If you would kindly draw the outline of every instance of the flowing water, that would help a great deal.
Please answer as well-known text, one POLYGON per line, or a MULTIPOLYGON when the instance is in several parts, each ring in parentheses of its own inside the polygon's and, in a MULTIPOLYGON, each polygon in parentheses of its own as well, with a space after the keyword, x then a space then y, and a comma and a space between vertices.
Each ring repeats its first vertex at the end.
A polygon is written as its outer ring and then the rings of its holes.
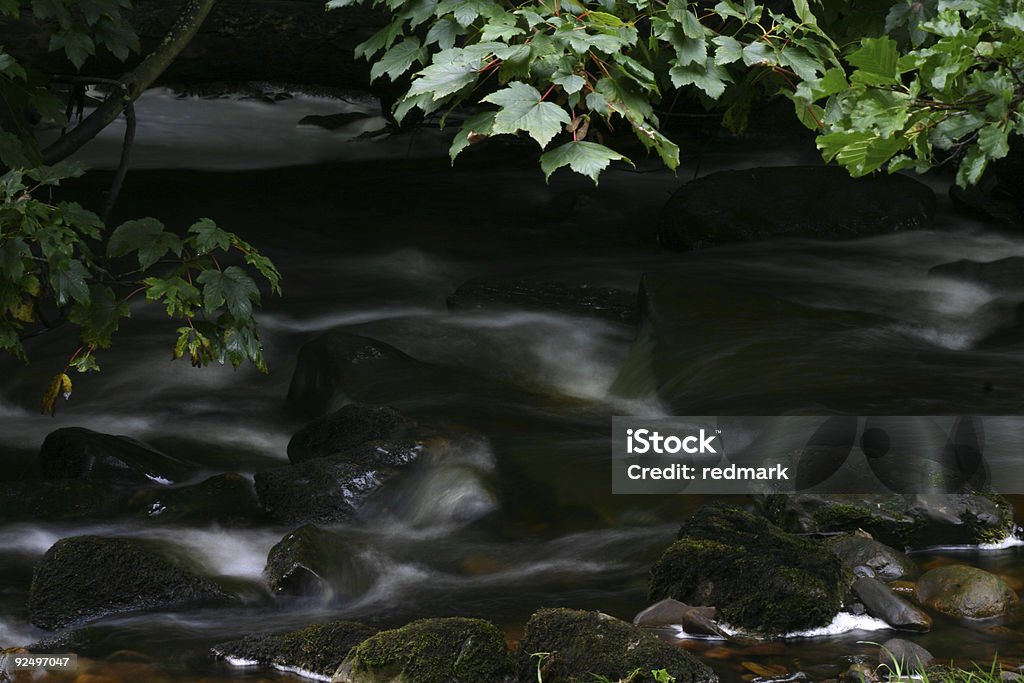
MULTIPOLYGON (((515 641, 531 612, 544 605, 598 609, 629 620, 646 605, 646 570, 675 536, 680 520, 706 500, 692 496, 611 496, 609 467, 611 415, 664 415, 657 398, 611 390, 629 364, 634 327, 595 319, 526 311, 448 313, 444 299, 471 277, 522 278, 635 290, 643 271, 688 263, 723 281, 755 282, 827 310, 862 311, 887 321, 844 340, 863 362, 835 369, 828 391, 870 407, 884 396, 894 348, 919 354, 954 354, 958 370, 1005 368, 1011 377, 1024 360, 1024 344, 1011 343, 994 350, 979 342, 1004 325, 1016 301, 978 286, 927 277, 928 267, 963 257, 986 261, 1024 253, 1024 239, 954 217, 943 204, 935 230, 831 244, 791 241, 673 256, 653 247, 652 228, 667 194, 691 175, 725 168, 813 161, 813 151, 799 146, 746 149, 718 140, 694 141, 677 178, 649 161, 604 175, 598 192, 584 180, 558 176, 545 186, 530 146, 508 148, 497 166, 472 154, 452 169, 444 155, 444 134, 429 130, 391 138, 359 139, 373 118, 334 132, 294 125, 303 115, 372 110, 372 102, 356 97, 344 102, 302 96, 274 105, 236 100, 177 99, 168 91, 152 91, 139 103, 138 149, 118 211, 120 219, 152 214, 179 228, 204 215, 243 235, 272 257, 286 278, 284 298, 266 298, 260 321, 272 374, 169 362, 173 326, 150 308, 136 305, 113 350, 101 354, 102 374, 77 379, 73 397, 50 419, 34 410, 48 377, 64 365, 73 341, 58 332, 32 341, 30 369, 0 360, 0 480, 32 482, 35 454, 47 432, 73 425, 140 439, 213 473, 231 471, 246 475, 286 463, 287 441, 305 422, 287 412, 284 399, 298 347, 318 332, 338 326, 389 343, 421 361, 447 368, 452 385, 418 375, 390 385, 385 401, 416 418, 448 425, 459 435, 448 458, 384 490, 359 522, 336 527, 372 577, 358 599, 274 599, 260 579, 268 551, 290 528, 180 527, 139 519, 101 523, 0 523, 0 646, 26 645, 51 635, 28 624, 25 602, 33 564, 58 538, 89 533, 147 538, 184 550, 212 576, 221 577, 241 598, 235 607, 109 617, 75 633, 62 645, 94 661, 94 669, 125 680, 283 680, 294 675, 232 667, 207 655, 210 645, 247 633, 349 617, 389 627, 423 616, 466 615, 492 619, 515 641)), ((727 681, 739 680, 743 660, 826 673, 892 632, 853 631, 839 635, 774 643, 680 642, 710 662, 727 681)), ((914 638, 940 656, 983 660, 996 654, 1024 659, 1021 622, 969 625, 940 619, 933 633, 914 638)), ((997 572, 1019 590, 1024 586, 1024 548, 932 549, 917 554, 924 566, 959 560, 997 572)), ((118 130, 114 126, 83 154, 86 163, 108 169, 118 157, 118 130)), ((94 207, 111 174, 96 173, 71 192, 94 207)), ((997 386, 1006 413, 1019 412, 1021 385, 997 386)), ((903 405, 900 414, 929 413, 936 396, 923 394, 903 405)), ((777 363, 799 369, 800 348, 777 363)), ((785 333, 781 325, 763 329, 764 340, 785 333)), ((722 353, 741 340, 722 339, 722 353)))

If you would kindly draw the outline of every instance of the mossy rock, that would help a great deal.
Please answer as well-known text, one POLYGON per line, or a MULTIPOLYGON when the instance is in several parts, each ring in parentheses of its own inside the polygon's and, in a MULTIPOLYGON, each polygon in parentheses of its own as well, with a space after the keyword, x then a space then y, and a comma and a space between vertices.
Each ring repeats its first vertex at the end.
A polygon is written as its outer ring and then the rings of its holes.
POLYGON ((51 479, 75 478, 120 484, 176 483, 192 477, 197 470, 191 465, 159 451, 140 441, 128 437, 105 434, 78 427, 69 427, 56 430, 48 435, 41 446, 39 454, 39 464, 44 477, 51 479))
POLYGON ((326 678, 332 676, 351 649, 376 633, 376 629, 361 623, 348 621, 336 621, 328 623, 313 625, 295 631, 251 634, 240 639, 216 645, 210 649, 212 655, 226 659, 231 663, 248 666, 256 664, 311 673, 326 678))
POLYGON ((492 624, 484 620, 454 617, 419 620, 397 629, 380 632, 353 649, 333 677, 333 683, 502 683, 514 680, 512 658, 501 632, 492 624))
POLYGON ((299 463, 310 459, 345 453, 367 442, 398 439, 408 434, 416 426, 413 422, 397 411, 387 406, 352 403, 344 406, 338 410, 309 424, 296 433, 289 442, 287 452, 291 463, 299 463))
POLYGON ((174 608, 194 605, 227 602, 232 598, 215 583, 195 573, 176 559, 158 552, 145 543, 130 539, 93 536, 77 536, 63 539, 55 543, 44 555, 35 567, 29 595, 29 620, 37 626, 50 630, 77 625, 111 614, 158 608, 174 608))
POLYGON ((636 683, 654 683, 652 671, 664 669, 679 683, 712 683, 719 679, 711 669, 687 652, 664 642, 642 629, 600 612, 559 608, 538 610, 530 619, 517 654, 517 671, 520 682, 537 680, 539 671, 545 683, 592 683, 600 675, 614 681, 627 679, 636 683), (629 676, 639 670, 633 678, 629 676))
POLYGON ((949 616, 968 619, 982 619, 1000 616, 1019 607, 1019 598, 1012 588, 997 576, 978 568, 964 565, 949 565, 930 570, 918 579, 915 596, 919 602, 949 616))
POLYGON ((693 605, 717 606, 725 623, 756 633, 778 635, 827 625, 840 610, 853 578, 839 559, 824 546, 786 532, 764 518, 733 507, 708 506, 700 510, 683 525, 677 541, 668 548, 651 570, 650 593, 651 601, 671 598, 693 605))
POLYGON ((996 543, 1004 540, 1012 534, 1015 527, 1013 507, 1005 498, 993 493, 963 493, 938 495, 862 494, 827 495, 821 494, 777 495, 768 497, 764 505, 766 514, 773 522, 792 532, 805 533, 828 533, 864 530, 883 543, 897 547, 955 544, 973 544, 996 543))

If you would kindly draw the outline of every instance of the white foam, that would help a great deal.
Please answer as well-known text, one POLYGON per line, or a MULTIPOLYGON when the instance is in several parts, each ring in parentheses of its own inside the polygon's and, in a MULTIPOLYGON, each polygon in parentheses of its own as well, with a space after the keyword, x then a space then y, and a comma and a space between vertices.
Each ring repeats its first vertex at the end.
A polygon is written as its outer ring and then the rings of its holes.
POLYGON ((332 680, 332 676, 327 676, 292 666, 274 664, 273 668, 281 672, 290 673, 306 678, 318 681, 323 681, 328 682, 332 680))
POLYGON ((255 660, 225 655, 224 660, 230 665, 238 667, 251 667, 258 666, 259 662, 255 660))
MULTIPOLYGON (((788 632, 780 637, 784 640, 833 636, 853 631, 868 631, 891 630, 891 626, 883 620, 866 615, 855 615, 845 612, 839 612, 828 625, 801 631, 788 632)), ((721 630, 729 636, 758 637, 738 627, 723 623, 719 623, 721 630)))

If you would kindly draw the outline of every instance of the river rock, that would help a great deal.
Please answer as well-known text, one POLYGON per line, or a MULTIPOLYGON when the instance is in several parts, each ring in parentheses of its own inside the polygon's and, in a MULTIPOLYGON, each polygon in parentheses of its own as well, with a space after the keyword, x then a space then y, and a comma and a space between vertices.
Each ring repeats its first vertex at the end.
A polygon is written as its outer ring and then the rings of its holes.
POLYGON ((949 565, 929 570, 918 579, 916 590, 917 601, 947 615, 959 618, 981 619, 999 616, 1010 612, 1019 605, 1019 597, 1002 579, 981 569, 964 565, 949 565))
POLYGON ((585 285, 574 286, 558 283, 517 280, 499 280, 475 279, 462 284, 446 301, 450 311, 483 311, 532 310, 602 318, 625 323, 634 323, 638 320, 637 297, 635 292, 585 285))
POLYGON ((315 421, 304 427, 292 437, 288 445, 288 457, 293 464, 320 457, 345 453, 369 441, 394 440, 404 437, 415 427, 415 423, 394 409, 387 406, 353 403, 342 407, 336 411, 315 421))
POLYGON ((897 595, 882 582, 874 578, 860 577, 853 584, 853 592, 863 603, 868 614, 884 621, 894 628, 904 630, 925 632, 931 630, 932 620, 928 614, 897 595))
POLYGON ((888 640, 882 644, 879 650, 879 663, 890 668, 891 670, 905 673, 909 671, 922 672, 934 662, 934 656, 925 648, 913 642, 903 639, 896 638, 888 640))
POLYGON ((275 520, 287 524, 326 523, 346 521, 356 517, 358 507, 397 471, 391 468, 378 469, 352 464, 341 456, 312 459, 303 463, 260 472, 255 475, 255 490, 261 505, 275 520))
POLYGON ((682 526, 678 540, 667 549, 651 570, 649 596, 652 601, 670 597, 688 604, 717 606, 724 622, 753 632, 776 635, 828 625, 840 609, 852 577, 836 556, 823 546, 784 531, 764 518, 732 507, 707 506, 701 509, 682 526))
POLYGON ((57 429, 46 437, 39 452, 39 463, 44 476, 48 478, 79 478, 119 484, 172 484, 189 478, 197 472, 193 466, 160 452, 144 443, 128 437, 104 434, 77 427, 57 429))
POLYGON ((690 606, 670 598, 666 598, 639 612, 633 620, 633 625, 645 628, 678 628, 687 634, 694 635, 712 635, 726 637, 725 633, 717 624, 717 609, 713 607, 690 606))
POLYGON ((342 113, 327 115, 309 115, 302 118, 297 124, 301 126, 312 126, 334 131, 356 122, 364 120, 368 117, 368 114, 361 112, 344 112, 342 113))
POLYGON ((600 612, 559 608, 539 610, 532 615, 518 649, 517 668, 520 681, 542 680, 546 683, 571 683, 594 680, 599 675, 613 681, 629 679, 641 683, 653 683, 652 670, 665 669, 679 683, 715 683, 719 679, 712 670, 686 651, 668 644, 642 629, 600 612), (550 653, 540 658, 533 653, 550 653), (634 678, 630 675, 637 670, 641 672, 634 678))
POLYGON ((660 242, 668 248, 677 250, 706 248, 728 243, 784 238, 852 238, 897 231, 923 229, 931 224, 936 204, 934 193, 926 185, 906 176, 877 174, 857 179, 851 178, 846 170, 835 166, 815 167, 771 167, 715 172, 687 183, 672 196, 663 210, 659 234, 660 242))
POLYGON ((307 523, 288 534, 269 551, 266 566, 263 573, 268 586, 274 594, 295 595, 308 595, 312 594, 351 597, 364 593, 372 584, 376 577, 358 557, 356 551, 338 535, 307 523))
POLYGON ((316 675, 323 680, 329 680, 351 649, 376 633, 376 629, 361 623, 348 621, 335 621, 309 626, 295 631, 251 634, 239 639, 213 646, 210 651, 212 655, 226 659, 229 663, 241 666, 263 665, 290 671, 298 671, 316 675))
POLYGON ((865 536, 854 534, 848 534, 831 538, 826 541, 827 547, 841 559, 844 566, 853 571, 855 575, 863 575, 857 571, 857 567, 865 567, 870 569, 874 576, 884 581, 890 581, 904 579, 916 579, 921 572, 912 559, 904 553, 865 536))
POLYGON ((248 478, 236 473, 223 473, 209 478, 197 484, 170 488, 150 488, 132 493, 123 504, 128 512, 155 522, 165 523, 205 525, 213 523, 226 526, 247 526, 267 521, 266 516, 255 494, 253 484, 248 478))
POLYGON ((928 271, 929 276, 953 278, 966 281, 999 291, 1012 291, 1024 289, 1024 257, 1014 256, 988 262, 981 262, 967 259, 963 259, 935 266, 928 271))
POLYGON ((1013 506, 998 494, 900 495, 863 494, 829 495, 807 493, 790 496, 769 496, 765 502, 766 515, 775 523, 790 531, 798 533, 826 533, 865 530, 881 542, 898 547, 936 545, 993 543, 1005 540, 1015 529, 1013 506))
POLYGON ((492 623, 483 620, 453 617, 419 620, 397 629, 379 632, 352 649, 332 678, 332 683, 387 683, 398 681, 405 683, 503 683, 513 681, 512 659, 503 635, 492 623))
POLYGON ((79 536, 61 539, 46 552, 35 568, 29 595, 29 618, 34 625, 50 630, 78 625, 111 614, 147 609, 174 608, 191 605, 228 602, 231 597, 211 580, 198 575, 175 559, 167 557, 141 542, 129 539, 92 536, 79 536))

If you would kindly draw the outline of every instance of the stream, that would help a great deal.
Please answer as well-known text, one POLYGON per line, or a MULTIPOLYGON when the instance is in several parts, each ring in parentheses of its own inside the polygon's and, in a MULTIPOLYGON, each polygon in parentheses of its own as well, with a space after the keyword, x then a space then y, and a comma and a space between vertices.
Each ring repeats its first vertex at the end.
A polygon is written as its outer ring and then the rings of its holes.
MULTIPOLYGON (((698 496, 612 496, 609 472, 612 415, 664 416, 656 396, 620 391, 636 333, 632 324, 535 311, 448 312, 445 298, 470 278, 527 279, 635 290, 643 272, 696 259, 706 275, 793 293, 825 310, 862 311, 894 321, 847 339, 860 363, 832 369, 828 391, 865 406, 884 404, 893 349, 955 355, 958 370, 1005 368, 991 404, 1007 414, 1020 411, 1024 342, 990 349, 977 343, 1005 323, 1006 301, 981 287, 927 276, 929 267, 957 259, 991 260, 1024 253, 1024 240, 952 214, 941 179, 932 181, 941 204, 934 229, 838 243, 793 240, 680 255, 659 250, 652 239, 661 205, 683 181, 719 169, 816 162, 813 146, 699 139, 683 150, 684 162, 676 176, 649 160, 605 173, 597 190, 587 179, 558 174, 546 186, 531 144, 512 144, 489 157, 469 153, 452 167, 446 155, 448 130, 426 127, 399 137, 359 138, 380 122, 366 97, 337 100, 300 95, 276 104, 244 100, 183 98, 155 89, 139 100, 138 148, 113 222, 152 214, 179 230, 204 216, 241 235, 273 259, 284 276, 284 297, 265 296, 260 325, 271 373, 169 362, 174 328, 159 307, 136 305, 109 352, 100 352, 101 374, 75 377, 74 395, 49 418, 35 409, 49 377, 63 366, 75 343, 61 331, 31 341, 31 367, 0 357, 0 483, 31 485, 39 445, 52 430, 72 425, 136 438, 201 467, 205 475, 254 472, 287 464, 287 442, 308 420, 288 412, 284 401, 299 347, 319 332, 336 327, 379 340, 487 389, 487 404, 460 384, 424 386, 421 376, 391 383, 382 400, 418 420, 456 426, 450 458, 380 492, 358 523, 333 526, 373 572, 368 589, 352 600, 272 597, 261 577, 268 550, 291 529, 282 526, 230 529, 213 525, 175 526, 144 518, 84 523, 0 522, 0 647, 25 646, 53 635, 28 623, 26 600, 34 562, 60 537, 83 534, 141 537, 182 549, 241 597, 236 606, 110 616, 81 629, 54 652, 74 651, 114 681, 300 681, 294 674, 231 666, 208 655, 209 646, 249 633, 350 618, 386 628, 426 616, 464 615, 491 619, 515 642, 532 612, 545 605, 597 609, 627 620, 646 606, 647 570, 673 540, 683 518, 708 500, 698 496), (335 132, 295 123, 305 115, 355 111, 369 116, 335 132)), ((827 674, 895 632, 852 631, 825 637, 761 643, 679 642, 714 667, 725 683, 744 681, 743 661, 827 674)), ((1024 633, 1019 615, 1004 623, 968 624, 938 617, 933 632, 912 637, 943 660, 1024 659, 1024 633)), ((1024 546, 999 549, 930 548, 912 553, 924 568, 962 561, 998 574, 1020 593, 1024 587, 1024 546)), ((83 151, 81 161, 100 170, 67 190, 92 209, 100 205, 121 145, 119 122, 83 151)), ((899 415, 927 414, 935 409, 935 395, 901 400, 899 415)), ((757 386, 737 392, 737 406, 756 407, 757 386)), ((1011 496, 1019 523, 1024 522, 1024 496, 1011 496)), ((777 363, 801 367, 800 348, 777 363)), ((766 325, 764 339, 783 331, 766 325)))

